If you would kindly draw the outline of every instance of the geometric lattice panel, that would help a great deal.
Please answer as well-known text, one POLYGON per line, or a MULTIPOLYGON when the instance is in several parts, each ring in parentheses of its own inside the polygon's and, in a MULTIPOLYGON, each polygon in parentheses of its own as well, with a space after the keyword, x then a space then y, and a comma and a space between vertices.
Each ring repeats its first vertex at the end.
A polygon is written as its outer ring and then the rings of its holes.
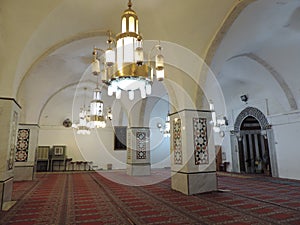
POLYGON ((182 165, 182 145, 181 128, 181 119, 176 118, 178 119, 173 120, 173 140, 174 158, 174 164, 177 164, 182 165))
POLYGON ((193 126, 194 146, 194 151, 195 165, 206 164, 210 163, 209 162, 208 148, 207 129, 207 122, 206 118, 193 118, 193 126))
POLYGON ((146 132, 137 132, 136 135, 136 148, 137 152, 136 157, 138 159, 146 159, 146 132))
POLYGON ((19 128, 17 137, 16 152, 15 161, 18 162, 26 162, 28 158, 29 142, 30 129, 20 129, 19 128))

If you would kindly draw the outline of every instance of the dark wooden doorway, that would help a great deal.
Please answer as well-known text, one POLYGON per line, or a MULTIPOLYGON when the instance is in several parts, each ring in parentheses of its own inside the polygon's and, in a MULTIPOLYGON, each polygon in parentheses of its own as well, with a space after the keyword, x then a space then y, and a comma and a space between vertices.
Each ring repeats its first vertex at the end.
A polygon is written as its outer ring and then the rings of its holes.
POLYGON ((271 177, 271 170, 269 150, 267 135, 266 131, 262 129, 258 120, 251 116, 247 116, 243 121, 240 128, 240 135, 238 141, 239 154, 240 170, 242 173, 257 174, 264 174, 271 177))

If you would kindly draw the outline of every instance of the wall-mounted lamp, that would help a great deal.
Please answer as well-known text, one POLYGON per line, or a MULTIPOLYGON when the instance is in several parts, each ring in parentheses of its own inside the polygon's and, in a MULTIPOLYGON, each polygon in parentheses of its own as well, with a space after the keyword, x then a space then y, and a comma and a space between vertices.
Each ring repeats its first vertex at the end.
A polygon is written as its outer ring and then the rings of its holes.
POLYGON ((248 96, 246 95, 242 95, 241 96, 240 95, 241 101, 246 102, 248 101, 248 96))

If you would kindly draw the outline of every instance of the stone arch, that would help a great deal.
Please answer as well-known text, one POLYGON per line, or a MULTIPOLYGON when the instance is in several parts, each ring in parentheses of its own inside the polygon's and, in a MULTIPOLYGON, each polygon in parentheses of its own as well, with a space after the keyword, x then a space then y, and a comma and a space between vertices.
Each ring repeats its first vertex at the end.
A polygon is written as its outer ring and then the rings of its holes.
POLYGON ((220 28, 217 32, 212 41, 204 58, 208 66, 211 66, 212 61, 215 54, 218 48, 226 34, 234 22, 244 9, 249 5, 258 0, 246 0, 242 1, 238 1, 237 3, 232 9, 224 20, 224 21, 220 28))
POLYGON ((239 131, 242 123, 245 118, 249 116, 251 116, 257 119, 258 120, 260 125, 262 129, 269 129, 271 126, 268 121, 264 114, 258 109, 253 107, 247 107, 241 112, 240 113, 236 119, 234 126, 234 131, 239 131))

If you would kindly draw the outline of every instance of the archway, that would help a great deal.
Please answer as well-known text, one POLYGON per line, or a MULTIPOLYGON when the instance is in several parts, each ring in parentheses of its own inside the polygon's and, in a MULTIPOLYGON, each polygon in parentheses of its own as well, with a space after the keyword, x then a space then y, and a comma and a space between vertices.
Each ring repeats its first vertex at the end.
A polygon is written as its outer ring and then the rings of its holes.
POLYGON ((266 117, 259 109, 252 107, 247 107, 243 110, 242 110, 235 120, 234 129, 231 133, 232 160, 232 168, 233 172, 247 173, 254 174, 262 174, 269 176, 277 177, 278 175, 277 160, 275 148, 274 137, 272 127, 269 123, 266 117))
POLYGON ((239 139, 238 137, 239 154, 240 170, 242 173, 259 174, 271 175, 271 170, 269 148, 268 143, 267 136, 265 132, 262 128, 259 122, 255 117, 251 116, 247 116, 243 121, 240 128, 239 139))

